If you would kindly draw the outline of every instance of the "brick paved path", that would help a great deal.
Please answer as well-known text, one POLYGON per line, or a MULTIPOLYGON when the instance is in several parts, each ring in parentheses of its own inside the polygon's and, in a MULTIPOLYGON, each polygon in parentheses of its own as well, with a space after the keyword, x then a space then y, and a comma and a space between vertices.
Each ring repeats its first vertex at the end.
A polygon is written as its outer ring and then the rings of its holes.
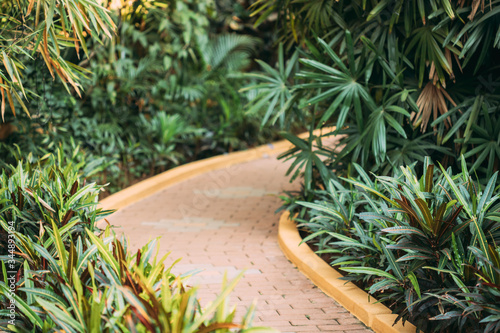
POLYGON ((174 273, 182 273, 199 270, 198 274, 190 278, 188 285, 200 284, 199 296, 203 305, 212 300, 219 291, 224 271, 230 279, 246 269, 244 276, 230 297, 230 304, 237 304, 237 315, 242 316, 253 300, 257 298, 257 310, 254 321, 255 326, 269 326, 284 332, 371 332, 358 320, 317 288, 290 263, 282 253, 277 242, 278 216, 274 212, 281 204, 278 194, 285 190, 299 189, 299 183, 290 184, 284 175, 289 165, 276 160, 275 156, 268 157, 204 174, 167 188, 152 196, 120 210, 109 219, 112 224, 121 226, 124 233, 129 237, 131 248, 139 248, 151 238, 161 236, 161 253, 172 252, 166 264, 171 264, 175 259, 184 258, 175 266, 174 273))

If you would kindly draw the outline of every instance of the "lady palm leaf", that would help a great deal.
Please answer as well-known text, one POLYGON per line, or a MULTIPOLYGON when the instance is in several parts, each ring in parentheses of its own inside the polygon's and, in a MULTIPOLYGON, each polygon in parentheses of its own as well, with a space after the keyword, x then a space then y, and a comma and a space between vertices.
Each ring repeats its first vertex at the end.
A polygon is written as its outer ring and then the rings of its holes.
MULTIPOLYGON (((414 35, 406 49, 407 54, 415 48, 414 62, 417 70, 419 86, 422 86, 427 64, 431 64, 435 67, 436 74, 442 84, 445 84, 445 73, 452 75, 453 71, 450 62, 445 55, 445 52, 442 46, 446 37, 444 32, 439 30, 435 31, 432 27, 422 27, 414 31, 414 35)), ((456 54, 460 54, 459 50, 452 46, 449 45, 445 48, 456 54)))
POLYGON ((324 113, 320 120, 320 124, 324 124, 338 111, 338 117, 336 123, 337 129, 342 129, 350 113, 354 106, 355 118, 358 126, 363 128, 364 124, 362 107, 364 106, 369 110, 373 110, 376 108, 375 103, 365 86, 359 82, 367 68, 365 63, 357 65, 354 56, 354 45, 349 31, 346 32, 347 48, 347 52, 349 60, 349 67, 345 65, 341 59, 324 40, 318 39, 319 43, 328 56, 334 62, 333 66, 326 65, 316 60, 308 59, 301 59, 300 62, 316 71, 312 72, 306 71, 302 71, 296 76, 313 82, 298 85, 298 89, 311 90, 318 90, 318 94, 303 103, 307 106, 313 105, 325 101, 329 101, 333 100, 324 113))
POLYGON ((485 103, 474 103, 469 112, 477 111, 483 113, 484 117, 479 124, 473 119, 469 118, 470 127, 466 127, 470 130, 465 133, 463 138, 457 139, 454 141, 463 145, 462 152, 464 152, 464 158, 469 159, 474 159, 470 170, 479 170, 483 169, 487 178, 491 177, 495 171, 499 168, 498 164, 500 160, 500 118, 493 113, 493 118, 490 113, 491 108, 485 103), (466 150, 466 145, 472 145, 472 149, 466 150))
POLYGON ((320 157, 322 156, 329 157, 330 153, 320 145, 316 146, 314 144, 317 138, 313 135, 311 129, 311 134, 307 140, 308 141, 301 139, 290 133, 282 133, 283 137, 292 143, 295 147, 279 155, 277 159, 283 159, 287 160, 294 159, 286 174, 288 175, 293 173, 291 180, 292 181, 299 176, 303 169, 304 171, 305 187, 306 191, 313 190, 312 186, 315 181, 314 178, 314 169, 318 170, 323 182, 327 182, 331 177, 332 173, 320 157))
POLYGON ((249 64, 250 58, 256 48, 258 40, 250 36, 231 34, 227 34, 218 36, 214 39, 200 45, 200 53, 209 71, 214 71, 220 68, 226 68, 231 71, 240 70, 249 64))
POLYGON ((262 83, 244 87, 240 92, 251 90, 257 91, 258 95, 251 103, 247 112, 250 113, 255 113, 265 108, 266 110, 261 123, 261 127, 270 121, 273 125, 279 118, 282 127, 285 119, 286 112, 290 110, 299 96, 294 88, 294 82, 293 77, 299 53, 295 52, 285 65, 283 47, 280 43, 278 58, 278 69, 275 69, 262 61, 258 60, 257 61, 265 73, 265 75, 252 73, 245 76, 256 79, 262 83))
MULTIPOLYGON (((470 8, 470 13, 468 17, 469 21, 463 27, 457 35, 456 40, 464 39, 464 44, 459 57, 464 59, 462 67, 464 67, 472 60, 475 53, 479 52, 479 55, 474 72, 477 73, 484 60, 488 55, 488 51, 491 47, 500 48, 500 30, 498 16, 500 12, 499 1, 490 1, 489 7, 484 5, 484 0, 474 0, 470 8), (481 2, 481 11, 478 11, 481 2), (481 44, 484 47, 480 48, 481 44)), ((460 0, 461 6, 463 6, 465 1, 460 0)))

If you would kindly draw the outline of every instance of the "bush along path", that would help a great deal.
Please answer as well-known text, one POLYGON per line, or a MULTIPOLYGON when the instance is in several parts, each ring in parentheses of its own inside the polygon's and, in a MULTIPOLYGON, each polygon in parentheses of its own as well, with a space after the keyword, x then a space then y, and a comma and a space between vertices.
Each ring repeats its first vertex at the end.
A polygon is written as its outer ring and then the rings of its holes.
POLYGON ((171 251, 166 263, 182 258, 174 267, 174 274, 194 273, 188 281, 189 285, 199 285, 200 302, 204 305, 213 300, 220 289, 225 274, 230 279, 245 271, 244 276, 232 294, 230 301, 237 304, 237 316, 242 316, 253 301, 258 301, 254 321, 255 326, 269 326, 284 332, 371 332, 361 322, 317 288, 288 261, 278 246, 277 235, 279 215, 274 213, 281 205, 280 193, 285 190, 299 190, 299 183, 290 184, 285 174, 289 165, 277 160, 275 156, 265 156, 260 159, 205 173, 162 190, 153 195, 120 210, 108 219, 111 224, 120 227, 115 231, 124 233, 129 237, 131 247, 139 247, 150 239, 160 237, 160 256, 171 251))

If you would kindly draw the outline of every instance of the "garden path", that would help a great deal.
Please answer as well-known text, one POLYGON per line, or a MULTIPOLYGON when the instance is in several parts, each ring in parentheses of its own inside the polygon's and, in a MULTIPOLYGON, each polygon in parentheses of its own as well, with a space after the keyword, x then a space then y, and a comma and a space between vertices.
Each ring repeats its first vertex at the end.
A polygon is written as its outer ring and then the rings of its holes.
POLYGON ((277 160, 275 156, 265 156, 260 159, 209 172, 166 188, 147 198, 120 210, 108 219, 111 224, 118 226, 129 237, 131 249, 139 248, 150 239, 161 236, 160 254, 172 251, 165 264, 171 264, 176 258, 183 258, 172 271, 183 274, 190 271, 201 271, 188 280, 188 285, 200 285, 199 297, 202 304, 212 301, 220 290, 224 271, 231 279, 246 269, 243 277, 231 295, 230 304, 237 304, 237 318, 242 316, 253 300, 257 300, 257 309, 254 319, 254 326, 269 326, 284 332, 372 332, 336 302, 317 288, 289 262, 279 248, 277 237, 279 215, 274 212, 282 205, 279 196, 284 190, 296 190, 300 188, 300 183, 290 184, 285 174, 289 164, 277 160))

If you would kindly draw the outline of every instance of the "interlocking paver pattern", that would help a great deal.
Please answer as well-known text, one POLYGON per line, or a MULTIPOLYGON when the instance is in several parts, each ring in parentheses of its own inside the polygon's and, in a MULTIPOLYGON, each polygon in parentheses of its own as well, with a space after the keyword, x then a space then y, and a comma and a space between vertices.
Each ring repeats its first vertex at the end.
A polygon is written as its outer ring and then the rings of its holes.
POLYGON ((169 187, 141 201, 120 210, 108 219, 111 224, 122 227, 116 231, 125 233, 130 240, 130 248, 139 248, 150 239, 161 236, 160 254, 171 252, 165 264, 170 264, 179 258, 184 258, 174 267, 173 272, 178 274, 195 273, 188 281, 188 285, 200 285, 199 296, 202 304, 206 304, 215 298, 220 289, 224 273, 231 279, 245 270, 244 276, 232 294, 230 301, 237 304, 237 316, 241 317, 252 302, 257 299, 257 310, 253 324, 260 326, 269 326, 284 332, 372 332, 337 303, 317 288, 288 261, 278 246, 277 233, 279 216, 274 213, 282 204, 278 194, 286 190, 297 190, 301 186, 297 183, 290 184, 285 174, 289 164, 277 160, 275 156, 266 156, 261 159, 210 172, 169 187))

